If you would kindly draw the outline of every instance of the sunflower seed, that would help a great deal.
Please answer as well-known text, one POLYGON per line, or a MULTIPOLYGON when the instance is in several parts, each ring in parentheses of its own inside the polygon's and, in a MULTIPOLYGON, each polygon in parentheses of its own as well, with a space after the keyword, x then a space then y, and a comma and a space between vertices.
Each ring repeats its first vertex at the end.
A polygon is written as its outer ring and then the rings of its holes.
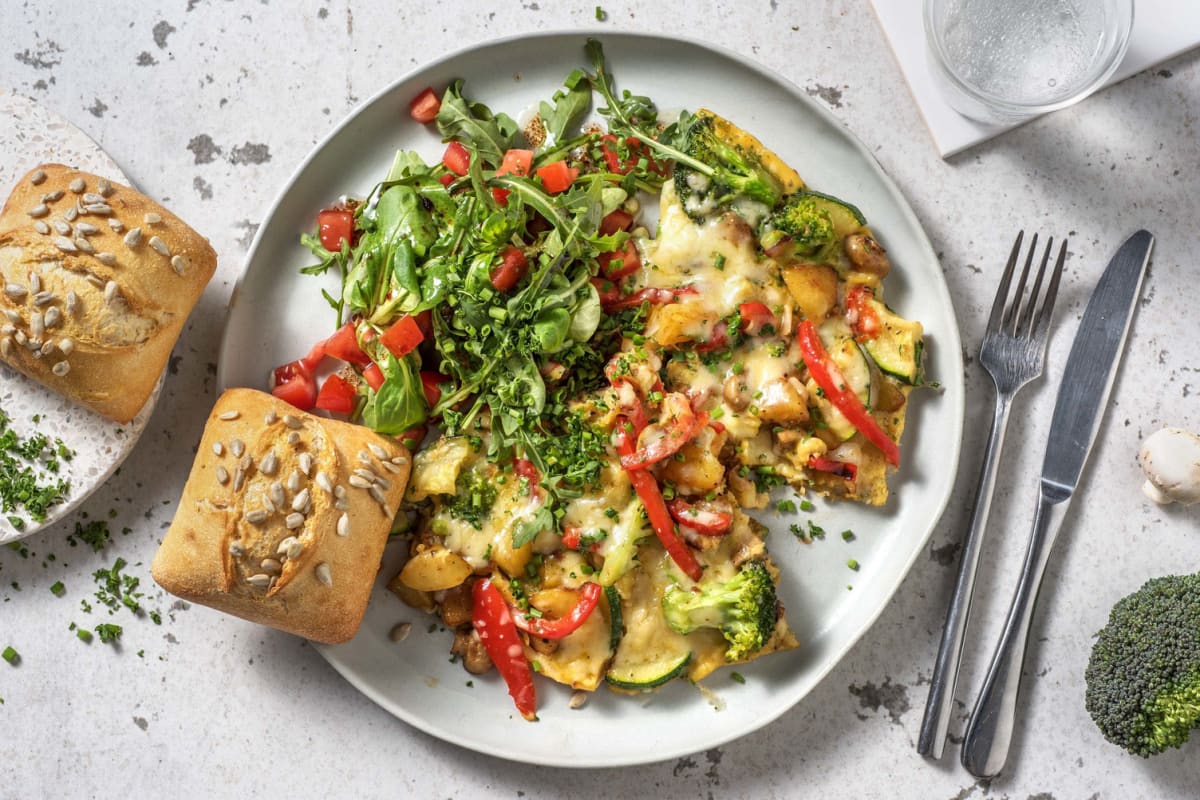
POLYGON ((112 214, 112 209, 107 203, 92 203, 84 205, 83 209, 88 213, 102 216, 106 216, 112 214))
POLYGON ((64 217, 68 222, 72 222, 76 219, 80 212, 76 207, 72 206, 67 208, 64 213, 64 217))
POLYGON ((68 188, 73 192, 77 194, 84 192, 86 187, 85 181, 81 178, 77 177, 69 183, 68 188))
POLYGON ((359 462, 368 466, 372 465, 373 463, 370 453, 366 450, 360 450, 357 455, 357 458, 359 462))
POLYGON ((241 457, 238 466, 244 471, 249 472, 253 466, 253 460, 250 455, 245 455, 241 457))
POLYGON ((339 518, 336 525, 336 531, 337 535, 344 537, 348 536, 350 532, 350 522, 348 514, 343 513, 339 518))
POLYGON ((315 481, 319 487, 327 493, 332 494, 334 490, 333 485, 327 473, 319 469, 315 477, 315 481))
POLYGON ((73 252, 77 252, 78 249, 73 241, 65 236, 55 237, 53 241, 54 246, 61 251, 70 253, 73 252))
POLYGON ((276 422, 278 418, 276 412, 273 410, 269 410, 264 416, 264 424, 268 426, 272 425, 276 422))
POLYGON ((350 475, 348 483, 355 488, 366 489, 373 487, 373 482, 363 478, 360 475, 350 475))
POLYGON ((9 336, 0 337, 0 355, 6 358, 10 357, 13 349, 13 339, 9 336))
POLYGON ((114 192, 110 182, 104 178, 99 178, 97 186, 97 190, 102 197, 108 197, 114 192))
POLYGON ((269 476, 274 475, 278 465, 278 460, 273 449, 261 460, 259 468, 262 473, 269 476))
POLYGON ((144 215, 143 220, 144 224, 150 225, 154 224, 158 224, 162 222, 161 214, 150 212, 144 215))
POLYGON ((246 473, 240 466, 234 473, 233 484, 233 489, 236 491, 240 491, 244 485, 246 473))
POLYGON ((231 542, 228 549, 231 556, 238 557, 244 555, 244 547, 240 544, 236 542, 231 542))
POLYGON ((184 275, 187 269, 187 262, 181 255, 176 255, 171 257, 170 263, 173 270, 180 276, 184 275))
POLYGON ((278 481, 274 481, 269 488, 269 496, 276 506, 281 507, 286 503, 286 497, 283 485, 278 481))
POLYGON ((260 524, 266 521, 268 515, 266 511, 262 509, 256 509, 245 513, 245 517, 246 521, 252 524, 260 524))
POLYGON ((304 546, 303 542, 294 539, 289 546, 286 554, 289 560, 295 559, 299 557, 303 550, 304 546))
POLYGON ((81 221, 75 224, 75 232, 83 236, 90 236, 99 233, 100 229, 90 223, 83 221, 81 221))
POLYGON ((300 474, 298 471, 293 470, 291 474, 288 476, 286 484, 288 490, 294 493, 299 492, 302 482, 300 474))
POLYGON ((164 241, 159 236, 151 236, 148 242, 149 246, 161 255, 165 257, 170 257, 170 250, 164 241))
POLYGON ((21 299, 25 297, 28 292, 26 288, 18 284, 10 283, 5 284, 5 294, 14 299, 21 299))
POLYGON ((356 475, 372 483, 379 477, 373 470, 365 468, 355 468, 352 474, 356 475))
POLYGON ((214 441, 212 444, 212 451, 215 455, 219 457, 223 456, 224 452, 224 447, 221 441, 214 441))
POLYGON ((391 481, 384 477, 376 474, 375 478, 375 482, 377 486, 386 491, 391 489, 392 485, 391 481))
POLYGON ((39 233, 43 235, 48 235, 50 231, 50 227, 43 221, 37 219, 33 224, 34 229, 39 233))
POLYGON ((113 304, 118 295, 119 285, 114 281, 111 280, 106 282, 104 289, 104 296, 107 304, 113 304))
POLYGON ((298 464, 301 472, 306 476, 311 476, 314 461, 313 456, 309 453, 301 453, 298 459, 298 464))
POLYGON ((82 195, 82 201, 87 204, 96 204, 105 202, 105 198, 101 194, 88 192, 82 195))
POLYGON ((292 429, 298 429, 302 427, 302 422, 298 417, 288 414, 283 417, 285 425, 292 429))
POLYGON ((338 499, 334 505, 336 509, 343 512, 348 511, 350 507, 348 501, 344 499, 338 499))
POLYGON ((340 499, 344 499, 347 493, 347 491, 344 486, 338 485, 334 487, 334 494, 336 498, 340 499))
POLYGON ((9 322, 14 324, 23 323, 23 318, 19 313, 13 310, 5 310, 5 315, 9 322))
POLYGON ((310 501, 310 492, 308 488, 305 488, 293 497, 293 500, 291 506, 294 511, 300 512, 304 512, 310 501))
POLYGON ((61 320, 61 312, 58 307, 52 306, 46 310, 44 317, 44 323, 46 328, 51 328, 57 326, 61 320))
POLYGON ((386 507, 387 499, 382 490, 376 486, 370 486, 369 492, 372 498, 381 505, 386 507))
POLYGON ((141 243, 142 237, 142 233, 140 227, 133 227, 124 235, 124 243, 131 248, 137 247, 141 243))
POLYGON ((236 420, 240 415, 240 411, 232 409, 218 415, 219 420, 228 421, 236 420))
POLYGON ((300 527, 304 524, 305 518, 303 514, 298 512, 293 512, 285 517, 285 525, 290 531, 300 527))
POLYGON ((56 299, 56 295, 52 292, 48 291, 40 291, 35 294, 32 299, 33 304, 39 307, 44 306, 52 302, 56 299))
POLYGON ((27 211, 27 213, 30 217, 37 218, 46 216, 49 212, 48 206, 44 203, 39 204, 34 206, 27 211))
POLYGON ((93 273, 88 273, 85 278, 88 282, 97 288, 102 289, 105 287, 105 282, 103 278, 93 273))
POLYGON ((267 558, 260 561, 260 566, 264 571, 277 573, 281 571, 282 565, 278 560, 267 558))
POLYGON ((230 450, 234 457, 241 458, 245 450, 245 444, 239 439, 236 438, 230 441, 230 450))
POLYGON ((8 323, 1 327, 0 328, 0 335, 11 336, 18 330, 13 323, 8 323))
POLYGON ((63 219, 56 219, 51 220, 50 224, 57 233, 64 236, 71 234, 73 230, 71 224, 63 219))
POLYGON ((34 185, 39 185, 46 180, 46 175, 45 171, 41 169, 36 169, 30 176, 30 182, 34 185))
POLYGON ((323 584, 328 587, 331 587, 333 582, 330 568, 327 562, 320 562, 314 569, 314 573, 317 579, 323 584))
POLYGON ((44 342, 35 357, 38 357, 48 355, 54 351, 54 344, 52 340, 44 342))
POLYGON ((30 335, 35 338, 40 338, 45 332, 44 316, 41 312, 33 311, 30 316, 30 335))
POLYGON ((219 484, 224 485, 229 479, 229 474, 226 468, 222 466, 218 466, 215 471, 216 477, 219 484))
POLYGON ((388 471, 394 474, 398 474, 402 472, 401 468, 393 464, 388 461, 384 461, 380 464, 388 471))
POLYGON ((408 637, 412 629, 412 624, 407 622, 395 625, 389 632, 389 639, 393 642, 402 642, 408 637))
POLYGON ((28 343, 28 338, 23 331, 17 330, 13 335, 14 341, 18 344, 25 347, 28 343))
POLYGON ((391 509, 389 505, 385 503, 381 503, 381 510, 387 520, 392 521, 395 517, 395 512, 391 509))
POLYGON ((64 338, 59 341, 58 347, 64 356, 69 356, 74 349, 74 343, 72 339, 68 338, 64 338))
POLYGON ((74 244, 79 251, 89 254, 95 254, 95 248, 86 238, 79 236, 74 239, 74 244))
POLYGON ((377 458, 381 460, 388 458, 388 451, 380 445, 375 443, 370 443, 368 447, 371 453, 377 458))
POLYGON ((258 587, 266 587, 272 582, 272 577, 265 573, 258 573, 248 577, 246 582, 258 587))
POLYGON ((398 465, 408 465, 409 461, 408 457, 404 456, 397 456, 391 459, 391 463, 398 465))
POLYGON ((301 439, 300 435, 298 431, 292 431, 288 433, 287 441, 288 445, 294 446, 300 443, 301 439))
POLYGON ((114 266, 117 260, 115 255, 109 252, 101 252, 95 255, 99 261, 107 266, 114 266))
POLYGON ((119 233, 124 230, 124 226, 122 222, 118 219, 114 217, 110 217, 107 221, 110 228, 115 232, 119 233))
POLYGON ((64 360, 53 365, 52 372, 55 376, 64 377, 70 372, 70 364, 64 360))
POLYGON ((278 509, 276 505, 271 501, 269 497, 263 497, 263 506, 267 513, 271 514, 275 513, 278 509))
POLYGON ((568 701, 569 708, 578 710, 583 707, 589 701, 589 692, 578 690, 573 692, 568 701))
POLYGON ((293 543, 299 541, 293 536, 288 536, 279 542, 276 551, 277 554, 282 556, 286 554, 293 543))

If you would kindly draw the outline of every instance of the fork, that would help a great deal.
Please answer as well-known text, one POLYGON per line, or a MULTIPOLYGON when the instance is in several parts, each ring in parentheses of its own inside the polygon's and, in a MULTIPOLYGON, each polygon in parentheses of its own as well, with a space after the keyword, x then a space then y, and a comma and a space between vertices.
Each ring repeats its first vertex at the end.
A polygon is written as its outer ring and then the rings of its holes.
POLYGON ((1010 287, 1025 235, 1023 230, 1017 235, 998 288, 979 354, 979 362, 992 378, 996 393, 991 431, 984 453, 975 504, 964 545, 954 592, 950 601, 917 746, 918 753, 937 759, 942 755, 949 726, 972 596, 1012 401, 1020 389, 1043 374, 1049 327, 1066 254, 1067 241, 1063 240, 1044 296, 1041 292, 1054 240, 1049 238, 1029 295, 1025 291, 1037 249, 1038 235, 1033 235, 1015 291, 1010 298, 1010 287))

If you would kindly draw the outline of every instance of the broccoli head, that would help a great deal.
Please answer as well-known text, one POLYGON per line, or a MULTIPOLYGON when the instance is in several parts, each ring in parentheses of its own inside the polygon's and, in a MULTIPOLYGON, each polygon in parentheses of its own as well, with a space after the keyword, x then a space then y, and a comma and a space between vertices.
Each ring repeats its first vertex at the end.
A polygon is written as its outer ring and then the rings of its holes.
POLYGON ((763 165, 758 157, 744 148, 723 140, 717 133, 712 116, 697 116, 692 118, 683 139, 683 154, 688 158, 676 160, 674 175, 675 188, 689 216, 699 221, 727 207, 737 198, 747 198, 773 209, 782 193, 779 183, 763 165))
POLYGON ((762 560, 749 560, 743 564, 738 573, 728 581, 704 581, 692 592, 673 586, 664 595, 662 604, 665 620, 674 631, 685 635, 701 628, 718 628, 729 644, 725 656, 730 662, 743 660, 763 647, 773 634, 778 615, 775 584, 762 560))
POLYGON ((761 242, 765 251, 789 245, 795 254, 801 256, 813 256, 825 250, 838 241, 834 224, 826 201, 811 193, 801 192, 787 197, 763 223, 761 242))
POLYGON ((1121 599, 1112 609, 1108 623, 1098 634, 1086 671, 1086 708, 1106 738, 1143 758, 1183 744, 1192 730, 1200 725, 1200 575, 1158 577, 1147 582, 1138 591, 1121 599))

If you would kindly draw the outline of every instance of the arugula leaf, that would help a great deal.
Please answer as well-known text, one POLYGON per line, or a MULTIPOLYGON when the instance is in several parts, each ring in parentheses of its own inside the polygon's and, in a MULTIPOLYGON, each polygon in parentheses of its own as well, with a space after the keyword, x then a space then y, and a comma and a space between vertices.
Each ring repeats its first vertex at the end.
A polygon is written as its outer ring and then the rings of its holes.
POLYGON ((550 103, 542 101, 539 105, 539 115, 545 127, 547 136, 539 150, 543 150, 557 145, 565 139, 568 131, 575 127, 590 107, 592 92, 586 73, 578 69, 571 72, 563 83, 566 91, 560 90, 554 94, 550 103))
POLYGON ((498 166, 502 160, 504 152, 512 147, 514 138, 520 127, 506 114, 494 114, 485 104, 468 102, 462 95, 463 80, 459 79, 452 83, 446 90, 436 120, 437 127, 444 139, 455 139, 467 142, 483 160, 493 167, 498 166))
POLYGON ((513 530, 513 548, 517 549, 533 541, 543 531, 555 530, 556 524, 550 504, 543 504, 530 517, 517 523, 513 530))

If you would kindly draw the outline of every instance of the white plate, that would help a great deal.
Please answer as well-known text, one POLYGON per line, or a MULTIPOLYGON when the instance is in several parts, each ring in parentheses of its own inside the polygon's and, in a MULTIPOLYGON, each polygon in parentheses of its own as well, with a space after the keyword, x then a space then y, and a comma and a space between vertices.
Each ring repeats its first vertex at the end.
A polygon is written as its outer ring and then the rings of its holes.
MULTIPOLYGON (((860 206, 897 265, 887 284, 887 298, 902 314, 923 321, 927 332, 928 374, 942 386, 914 394, 893 498, 883 510, 822 503, 814 515, 761 515, 773 530, 768 546, 784 573, 782 597, 804 647, 738 668, 747 680, 739 686, 725 669, 704 682, 724 701, 719 712, 694 687, 679 681, 644 699, 598 691, 582 711, 567 708, 568 691, 547 681, 538 682, 540 723, 521 721, 496 674, 474 678, 448 660, 449 632, 426 630, 431 619, 405 606, 383 588, 397 553, 389 552, 360 633, 349 644, 319 649, 329 662, 358 689, 398 717, 437 737, 491 755, 533 763, 580 767, 624 765, 663 760, 715 746, 756 729, 788 710, 812 689, 878 616, 924 545, 949 496, 955 478, 963 415, 963 381, 959 339, 951 302, 932 248, 904 198, 859 142, 801 91, 738 56, 675 39, 607 34, 600 37, 619 86, 650 96, 663 108, 709 107, 755 134, 793 166, 814 187, 846 198, 860 206), (788 532, 788 524, 811 519, 829 531, 827 540, 805 546, 788 532), (412 620, 413 634, 400 645, 387 640, 393 624, 412 620), (858 539, 847 545, 838 534, 852 528, 858 539), (857 574, 845 566, 851 556, 863 565, 857 574)), ((462 52, 411 74, 361 106, 314 151, 285 188, 260 229, 232 301, 217 374, 220 386, 264 386, 271 367, 299 357, 335 323, 319 292, 321 281, 296 272, 311 260, 297 239, 313 226, 317 211, 344 193, 361 196, 384 175, 397 148, 413 148, 435 161, 444 149, 435 132, 408 119, 407 104, 421 89, 465 77, 468 96, 514 116, 552 94, 572 68, 585 66, 585 33, 517 37, 462 52)))
MULTIPOLYGON (((131 422, 123 425, 110 421, 0 364, 0 407, 12 420, 11 426, 23 439, 36 432, 61 439, 76 454, 71 462, 63 462, 60 476, 70 480, 70 489, 64 502, 51 508, 45 521, 38 523, 30 521, 19 531, 7 519, 8 513, 25 518, 23 511, 0 513, 0 544, 30 536, 70 514, 119 467, 137 442, 153 410, 163 382, 161 377, 147 402, 131 422)), ((23 175, 39 163, 61 163, 129 184, 121 169, 93 140, 69 122, 25 97, 0 90, 0 190, 5 197, 23 175)))

